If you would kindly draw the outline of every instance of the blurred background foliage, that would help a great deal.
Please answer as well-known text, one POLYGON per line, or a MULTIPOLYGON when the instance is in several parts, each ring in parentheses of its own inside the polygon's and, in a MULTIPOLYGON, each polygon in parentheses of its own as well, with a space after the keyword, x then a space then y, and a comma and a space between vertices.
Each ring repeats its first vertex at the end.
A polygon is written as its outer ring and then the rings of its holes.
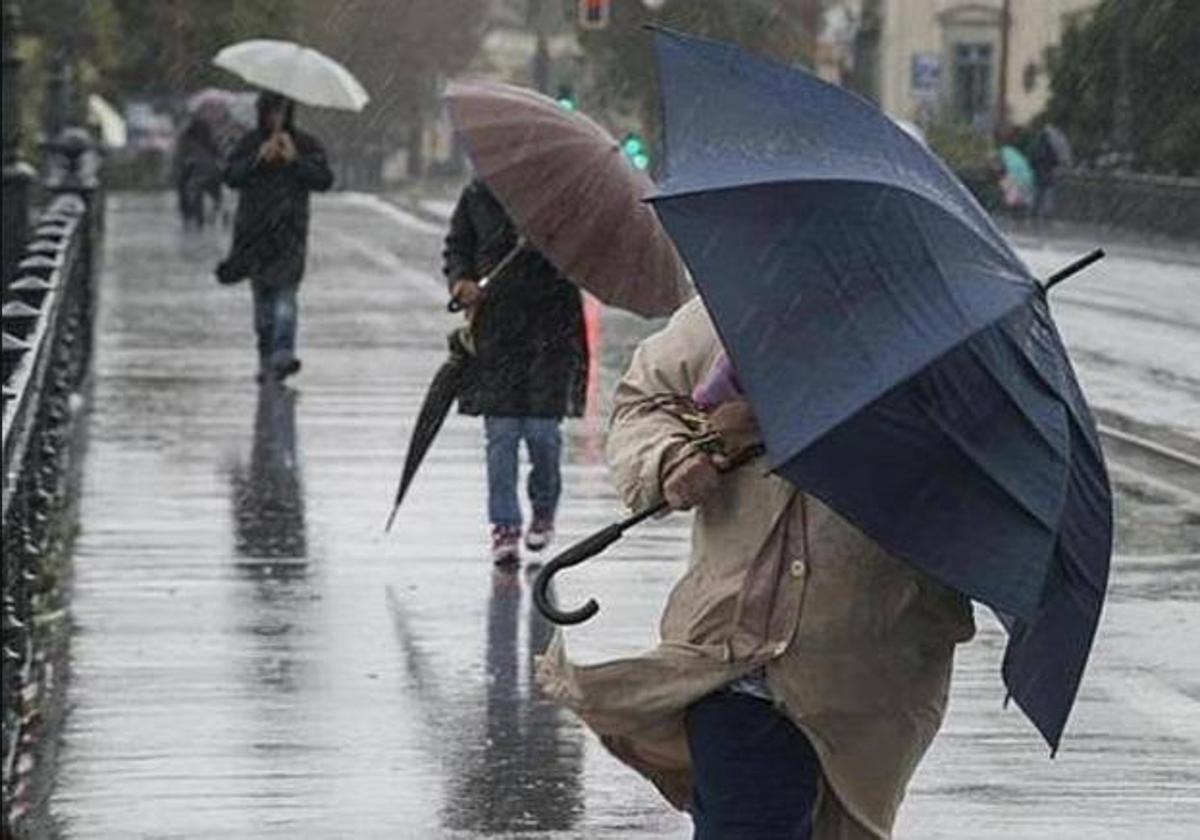
POLYGON ((772 0, 673 0, 669 3, 613 2, 609 25, 603 29, 580 31, 579 40, 591 70, 590 89, 596 105, 606 112, 628 111, 644 129, 655 149, 659 147, 659 93, 648 25, 659 25, 699 35, 732 41, 753 52, 793 64, 810 65, 825 5, 818 0, 783 2, 772 0))
POLYGON ((1127 164, 1135 170, 1185 175, 1200 174, 1200 3, 1195 0, 1105 0, 1083 24, 1067 30, 1060 46, 1048 57, 1051 76, 1051 96, 1041 120, 1052 121, 1071 136, 1077 159, 1127 164), (1116 145, 1121 142, 1120 109, 1116 107, 1121 71, 1122 39, 1127 52, 1128 92, 1128 161, 1115 161, 1116 145))

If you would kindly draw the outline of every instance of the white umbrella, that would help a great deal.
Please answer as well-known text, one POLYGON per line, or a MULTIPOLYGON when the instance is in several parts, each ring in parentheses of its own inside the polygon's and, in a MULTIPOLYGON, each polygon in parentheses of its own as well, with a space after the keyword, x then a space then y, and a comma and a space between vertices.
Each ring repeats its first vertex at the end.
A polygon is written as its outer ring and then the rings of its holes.
POLYGON ((126 121, 116 109, 106 100, 96 94, 90 94, 87 101, 89 118, 98 125, 104 145, 110 148, 121 148, 126 145, 128 137, 126 121))
POLYGON ((213 59, 214 64, 232 72, 251 84, 282 94, 304 104, 360 112, 370 98, 359 82, 345 67, 319 52, 292 42, 266 39, 258 39, 238 43, 224 48, 213 59))

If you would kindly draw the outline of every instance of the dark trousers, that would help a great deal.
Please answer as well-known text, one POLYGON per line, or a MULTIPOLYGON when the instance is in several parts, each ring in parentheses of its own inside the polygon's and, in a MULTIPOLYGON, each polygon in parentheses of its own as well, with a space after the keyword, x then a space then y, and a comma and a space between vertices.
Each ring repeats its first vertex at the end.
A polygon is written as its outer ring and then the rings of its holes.
POLYGON ((812 819, 821 772, 819 760, 804 734, 767 700, 728 691, 718 691, 690 706, 686 715, 686 726, 694 778, 692 813, 695 840, 807 840, 811 837, 812 819))

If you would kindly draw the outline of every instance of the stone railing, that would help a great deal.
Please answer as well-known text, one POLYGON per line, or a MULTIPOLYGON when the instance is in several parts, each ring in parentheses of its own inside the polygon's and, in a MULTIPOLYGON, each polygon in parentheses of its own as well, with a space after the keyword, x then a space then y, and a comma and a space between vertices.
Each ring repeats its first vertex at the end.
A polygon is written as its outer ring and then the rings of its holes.
POLYGON ((55 652, 65 639, 63 593, 75 520, 74 505, 91 351, 95 293, 93 270, 102 228, 102 201, 93 154, 81 136, 64 135, 64 142, 50 149, 60 157, 44 182, 47 199, 3 283, 3 465, 2 510, 3 521, 2 686, 3 827, 0 836, 17 836, 18 826, 29 809, 46 754, 41 733, 53 729, 47 723, 62 676, 55 669, 55 652))

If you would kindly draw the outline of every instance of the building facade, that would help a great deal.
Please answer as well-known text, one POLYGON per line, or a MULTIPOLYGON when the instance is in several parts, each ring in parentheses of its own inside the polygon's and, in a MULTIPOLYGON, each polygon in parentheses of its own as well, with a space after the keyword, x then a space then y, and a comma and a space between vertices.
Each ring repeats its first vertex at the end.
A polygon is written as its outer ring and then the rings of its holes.
MULTIPOLYGON (((851 60, 858 86, 892 116, 921 123, 947 114, 986 131, 995 127, 1001 115, 1000 96, 1005 89, 1007 123, 1024 124, 1044 108, 1050 90, 1045 58, 1048 50, 1058 44, 1066 28, 1090 13, 1100 0, 859 0, 848 0, 840 5, 842 18, 854 21, 854 53, 851 60), (1007 67, 1002 85, 1004 7, 1009 16, 1007 67)), ((834 39, 851 49, 851 39, 844 34, 834 39)))

